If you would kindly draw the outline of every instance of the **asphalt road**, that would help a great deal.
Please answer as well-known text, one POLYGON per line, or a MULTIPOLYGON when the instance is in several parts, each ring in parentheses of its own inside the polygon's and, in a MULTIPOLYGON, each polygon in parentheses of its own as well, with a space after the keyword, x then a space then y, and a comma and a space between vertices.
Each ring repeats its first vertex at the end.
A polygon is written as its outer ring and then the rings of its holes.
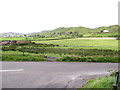
POLYGON ((95 78, 97 77, 109 75, 108 69, 109 70, 117 70, 118 66, 118 64, 116 63, 93 63, 69 62, 2 62, 2 70, 0 70, 0 73, 2 73, 2 88, 78 88, 85 84, 85 82, 89 79, 95 78))

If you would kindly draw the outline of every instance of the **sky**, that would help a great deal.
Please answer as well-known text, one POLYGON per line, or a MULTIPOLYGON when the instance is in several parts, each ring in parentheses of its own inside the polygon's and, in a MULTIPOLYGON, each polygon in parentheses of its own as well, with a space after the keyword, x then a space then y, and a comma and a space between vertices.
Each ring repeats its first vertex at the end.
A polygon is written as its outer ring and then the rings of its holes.
POLYGON ((45 30, 52 30, 59 27, 76 27, 80 26, 92 28, 103 26, 116 25, 118 25, 118 1, 120 1, 120 0, 0 0, 0 33, 9 32, 27 33, 34 32, 39 32, 45 30))

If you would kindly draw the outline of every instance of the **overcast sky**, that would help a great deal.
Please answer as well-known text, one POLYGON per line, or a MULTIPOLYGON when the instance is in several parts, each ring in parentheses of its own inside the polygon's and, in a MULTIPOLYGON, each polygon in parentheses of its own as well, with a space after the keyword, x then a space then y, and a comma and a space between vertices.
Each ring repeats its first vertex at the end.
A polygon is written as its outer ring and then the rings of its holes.
POLYGON ((60 27, 74 27, 81 26, 93 28, 96 27, 113 25, 118 24, 118 1, 120 1, 120 0, 0 0, 0 33, 7 32, 19 32, 23 33, 34 32, 38 32, 44 30, 51 30, 60 27))

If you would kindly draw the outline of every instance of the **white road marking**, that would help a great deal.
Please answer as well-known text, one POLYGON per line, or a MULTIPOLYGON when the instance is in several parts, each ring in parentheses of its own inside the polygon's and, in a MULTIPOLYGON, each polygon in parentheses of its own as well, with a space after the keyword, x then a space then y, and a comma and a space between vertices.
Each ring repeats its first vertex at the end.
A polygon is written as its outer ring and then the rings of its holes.
POLYGON ((73 81, 75 78, 72 78, 73 81))
POLYGON ((23 71, 25 69, 17 69, 15 70, 0 70, 0 72, 7 72, 18 71, 23 71))

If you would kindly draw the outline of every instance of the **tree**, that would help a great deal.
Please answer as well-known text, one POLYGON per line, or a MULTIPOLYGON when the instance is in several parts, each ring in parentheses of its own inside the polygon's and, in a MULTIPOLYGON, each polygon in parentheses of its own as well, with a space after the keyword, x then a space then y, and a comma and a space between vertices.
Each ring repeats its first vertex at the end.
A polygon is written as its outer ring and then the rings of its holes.
POLYGON ((24 36, 26 39, 27 42, 27 35, 25 33, 24 36))

